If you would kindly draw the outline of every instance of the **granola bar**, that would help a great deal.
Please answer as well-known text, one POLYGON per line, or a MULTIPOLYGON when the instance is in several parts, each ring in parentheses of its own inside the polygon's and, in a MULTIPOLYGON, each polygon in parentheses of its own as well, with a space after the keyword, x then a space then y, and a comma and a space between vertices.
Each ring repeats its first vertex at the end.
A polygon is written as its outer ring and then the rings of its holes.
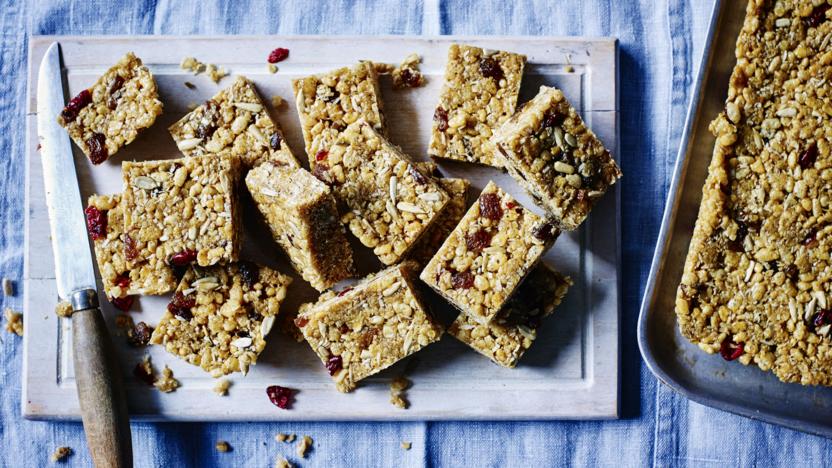
POLYGON ((481 324, 464 314, 460 314, 448 329, 448 333, 499 365, 512 369, 535 340, 542 319, 550 315, 563 299, 572 283, 571 279, 555 271, 541 262, 529 275, 492 321, 487 324, 481 324))
POLYGON ((418 297, 411 278, 415 263, 403 262, 367 278, 354 287, 337 293, 331 292, 324 294, 317 303, 303 305, 295 322, 314 351, 324 364, 333 378, 339 391, 348 392, 355 388, 357 382, 390 366, 440 338, 443 329, 433 319, 418 297))
POLYGON ((338 214, 335 200, 329 187, 301 168, 270 161, 250 171, 246 177, 246 184, 258 208, 267 221, 274 237, 287 254, 296 271, 317 290, 324 291, 339 281, 350 277, 354 274, 352 249, 349 244, 338 214))
POLYGON ((157 85, 151 73, 133 53, 129 52, 95 82, 92 87, 83 90, 66 105, 57 118, 59 124, 65 128, 75 143, 88 157, 93 164, 101 164, 123 147, 134 141, 141 131, 152 126, 156 119, 162 112, 163 106, 158 97, 157 85))
POLYGON ((479 197, 422 272, 420 278, 461 311, 478 323, 487 323, 491 321, 542 256, 553 244, 560 232, 551 222, 536 215, 522 206, 493 182, 489 182, 479 197))
POLYGON ((169 352, 209 372, 216 377, 238 371, 247 373, 249 366, 254 364, 266 344, 265 340, 273 325, 291 278, 265 267, 259 267, 250 263, 242 262, 238 264, 205 268, 193 267, 187 271, 177 288, 173 298, 151 338, 151 343, 163 345, 169 352))
POLYGON ((125 231, 125 257, 130 268, 142 263, 159 272, 166 264, 183 265, 195 260, 201 266, 212 265, 220 261, 228 262, 237 260, 240 246, 240 226, 236 187, 238 182, 239 160, 234 156, 219 156, 208 155, 172 160, 141 162, 125 162, 122 167, 125 190, 122 197, 125 231))
POLYGON ((390 143, 367 122, 359 120, 343 131, 325 154, 317 159, 312 173, 331 186, 338 200, 348 209, 341 219, 362 244, 372 249, 382 262, 387 265, 395 263, 402 258, 437 217, 450 198, 441 187, 431 178, 420 172, 400 149, 390 143))
POLYGON ((538 95, 498 129, 492 140, 501 156, 508 171, 553 217, 562 229, 574 230, 583 222, 595 203, 621 176, 621 171, 601 142, 587 126, 559 89, 542 86, 538 95))
POLYGON ((271 118, 253 83, 243 76, 239 76, 230 87, 223 90, 169 127, 169 131, 176 142, 178 149, 187 156, 196 156, 229 152, 240 157, 242 164, 246 167, 251 167, 266 159, 276 159, 291 164, 298 165, 296 160, 283 136, 282 130, 271 118))
POLYGON ((682 334, 705 351, 773 372, 780 380, 808 385, 832 385, 832 283, 830 279, 829 252, 832 247, 832 216, 829 194, 832 160, 829 116, 832 105, 826 83, 832 70, 830 5, 826 2, 784 1, 776 3, 750 0, 747 7, 747 15, 736 45, 737 62, 731 77, 725 109, 710 125, 716 140, 700 208, 676 301, 676 312, 682 334))
POLYGON ((321 151, 327 151, 341 132, 348 126, 360 119, 364 120, 382 135, 386 135, 386 129, 376 70, 372 62, 362 61, 356 65, 337 69, 327 73, 296 79, 292 83, 306 148, 311 167, 315 166, 316 155, 321 151))
POLYGON ((434 116, 428 153, 432 156, 501 167, 503 163, 495 154, 489 140, 495 130, 515 112, 519 95, 520 85, 526 60, 524 55, 501 51, 486 50, 472 46, 453 44, 449 50, 444 84, 434 116))
POLYGON ((105 293, 110 298, 120 298, 130 295, 157 295, 167 293, 175 288, 177 282, 172 269, 166 265, 151 265, 146 262, 138 261, 134 267, 128 267, 125 255, 124 232, 124 218, 120 194, 113 195, 93 195, 89 197, 86 212, 90 236, 93 241, 98 267, 105 293))

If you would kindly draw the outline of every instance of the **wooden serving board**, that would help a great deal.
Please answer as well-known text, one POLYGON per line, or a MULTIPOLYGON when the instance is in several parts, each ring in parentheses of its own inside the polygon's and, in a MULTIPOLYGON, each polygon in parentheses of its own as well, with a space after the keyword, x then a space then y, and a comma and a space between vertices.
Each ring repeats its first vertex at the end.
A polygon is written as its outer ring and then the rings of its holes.
MULTIPOLYGON (((78 419, 79 413, 71 355, 71 321, 59 319, 53 312, 57 299, 35 119, 37 67, 50 42, 58 40, 62 46, 69 96, 88 86, 124 53, 134 51, 155 74, 166 112, 141 138, 101 166, 92 167, 80 151, 74 153, 84 200, 92 193, 121 192, 121 161, 174 158, 180 156, 166 127, 233 81, 229 76, 216 85, 203 75, 194 76, 178 68, 182 57, 193 56, 253 79, 267 104, 273 94, 282 96, 288 103, 272 111, 296 153, 305 161, 299 123, 291 93, 290 79, 354 63, 360 59, 398 64, 410 52, 422 54, 427 86, 413 90, 392 91, 389 77, 382 77, 382 98, 392 140, 416 160, 425 160, 432 117, 442 83, 448 46, 455 41, 527 54, 529 61, 522 86, 521 103, 533 97, 541 83, 560 87, 613 154, 618 154, 618 52, 616 39, 524 37, 353 37, 267 36, 259 37, 35 37, 30 41, 27 128, 25 311, 23 415, 31 419, 78 419), (290 59, 279 64, 279 72, 271 75, 266 68, 266 55, 277 46, 291 49, 290 59), (184 86, 185 80, 197 85, 195 90, 184 86)), ((131 414, 140 419, 189 421, 200 420, 512 420, 616 418, 618 414, 620 273, 620 231, 619 190, 606 195, 580 230, 562 235, 543 260, 573 278, 576 283, 553 317, 545 321, 535 343, 516 369, 503 369, 448 336, 409 359, 369 379, 352 394, 339 394, 320 362, 305 343, 296 343, 275 327, 260 360, 247 376, 232 374, 230 394, 223 398, 210 392, 215 382, 208 374, 155 346, 143 349, 128 348, 123 337, 114 336, 126 383, 131 414), (163 394, 132 377, 132 368, 148 353, 157 369, 169 365, 182 385, 175 393, 163 394), (406 393, 412 407, 403 411, 389 404, 389 381, 406 370, 414 385, 406 393), (292 411, 280 410, 269 402, 264 388, 275 384, 299 389, 292 411)), ((463 163, 440 163, 443 174, 471 179, 473 187, 469 203, 491 178, 538 213, 526 193, 508 176, 497 170, 463 163)), ((290 273, 290 266, 261 223, 245 224, 244 256, 290 273)), ((152 325, 160 319, 169 297, 140 297, 130 315, 152 325)), ((317 296, 297 275, 282 310, 289 311, 317 296)), ((363 274, 380 268, 367 249, 359 248, 358 261, 363 274)), ((112 331, 115 311, 105 300, 103 311, 112 331)), ((437 301, 433 307, 446 319, 453 316, 448 306, 437 301)))

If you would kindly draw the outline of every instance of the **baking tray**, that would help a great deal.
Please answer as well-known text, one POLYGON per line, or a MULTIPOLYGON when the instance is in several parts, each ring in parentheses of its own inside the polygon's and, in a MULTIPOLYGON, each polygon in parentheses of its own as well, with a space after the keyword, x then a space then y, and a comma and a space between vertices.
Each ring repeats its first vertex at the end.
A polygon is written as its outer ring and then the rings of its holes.
POLYGON ((678 328, 674 308, 676 295, 701 199, 701 194, 714 146, 714 139, 707 126, 723 109, 730 76, 735 63, 735 44, 745 16, 746 2, 731 0, 719 0, 715 3, 700 73, 697 78, 673 175, 656 248, 640 312, 637 332, 640 351, 648 367, 662 383, 695 402, 752 418, 827 437, 832 437, 832 388, 809 387, 781 382, 771 373, 761 371, 755 366, 744 366, 736 362, 726 362, 718 354, 708 355, 683 337, 678 328))

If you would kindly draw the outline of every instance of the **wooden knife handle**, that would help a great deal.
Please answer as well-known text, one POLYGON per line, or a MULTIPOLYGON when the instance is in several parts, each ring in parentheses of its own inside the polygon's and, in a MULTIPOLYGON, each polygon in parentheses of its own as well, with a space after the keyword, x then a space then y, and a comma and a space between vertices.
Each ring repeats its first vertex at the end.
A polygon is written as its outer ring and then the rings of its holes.
POLYGON ((132 442, 124 388, 114 348, 100 310, 96 307, 73 312, 72 316, 74 368, 83 423, 89 448, 96 467, 132 467, 132 442))

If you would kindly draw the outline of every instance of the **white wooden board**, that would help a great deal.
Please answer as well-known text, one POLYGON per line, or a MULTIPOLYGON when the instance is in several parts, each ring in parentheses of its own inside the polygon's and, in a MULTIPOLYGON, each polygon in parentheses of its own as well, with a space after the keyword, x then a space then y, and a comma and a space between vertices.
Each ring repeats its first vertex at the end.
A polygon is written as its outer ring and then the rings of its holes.
MULTIPOLYGON (((529 59, 520 101, 531 99, 541 83, 560 87, 611 151, 618 155, 618 45, 616 39, 492 37, 268 37, 35 37, 30 40, 27 175, 23 415, 39 419, 78 419, 79 413, 71 355, 71 320, 58 320, 53 311, 57 298, 35 123, 37 66, 51 41, 61 41, 70 96, 85 87, 128 50, 137 53, 156 75, 166 112, 149 131, 107 163, 93 168, 77 149, 75 155, 84 200, 92 193, 121 192, 120 163, 125 160, 176 158, 178 153, 166 129, 192 106, 205 101, 234 78, 225 78, 218 86, 202 75, 194 77, 178 68, 182 58, 190 55, 252 78, 266 101, 276 94, 288 99, 288 104, 272 111, 297 154, 304 156, 298 117, 291 100, 290 79, 368 59, 396 64, 410 52, 421 53, 428 86, 416 90, 392 91, 388 77, 382 78, 382 92, 392 140, 415 159, 425 160, 431 121, 442 82, 448 45, 456 41, 524 53, 529 59), (266 71, 265 58, 277 46, 290 48, 291 56, 274 76, 266 71), (184 87, 184 80, 196 84, 195 91, 184 87)), ((246 377, 234 375, 229 397, 213 395, 213 378, 156 346, 138 350, 127 346, 123 337, 114 337, 128 388, 130 412, 137 418, 155 420, 491 420, 616 418, 618 414, 620 271, 619 191, 606 195, 580 230, 562 235, 543 261, 572 276, 576 283, 554 317, 545 322, 537 341, 515 370, 502 369, 448 336, 406 361, 368 380, 352 394, 339 394, 319 361, 305 343, 297 344, 275 328, 257 365, 246 377), (175 393, 163 394, 133 378, 131 369, 149 352, 157 368, 168 364, 183 385, 175 393), (388 402, 389 382, 408 366, 414 385, 407 393, 412 408, 400 411, 388 402), (269 402, 264 388, 276 384, 299 389, 292 411, 280 410, 269 402)), ((530 208, 533 204, 509 176, 489 168, 449 163, 440 165, 445 175, 467 177, 473 182, 473 196, 492 178, 530 208)), ((245 255, 289 273, 287 261, 263 228, 247 229, 245 255)), ((166 306, 168 297, 142 297, 132 313, 135 320, 155 324, 166 306)), ((296 278, 284 311, 315 298, 313 289, 296 278)), ((361 270, 366 273, 379 266, 362 247, 361 270)), ((107 303, 102 309, 111 328, 115 310, 107 303)), ((440 316, 450 317, 449 306, 436 303, 440 316)))

